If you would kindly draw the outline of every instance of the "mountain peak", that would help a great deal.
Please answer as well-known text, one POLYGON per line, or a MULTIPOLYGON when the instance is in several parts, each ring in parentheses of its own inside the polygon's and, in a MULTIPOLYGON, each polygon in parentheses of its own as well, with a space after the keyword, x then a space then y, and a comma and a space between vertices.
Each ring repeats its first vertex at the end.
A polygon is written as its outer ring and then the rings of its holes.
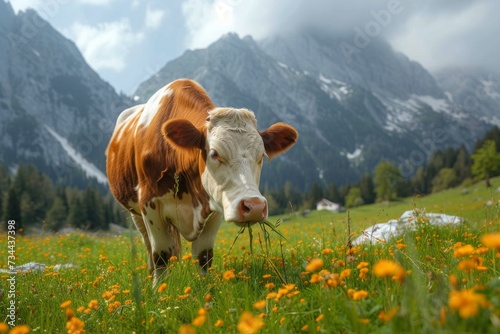
POLYGON ((0 0, 0 29, 5 29, 9 26, 11 25, 15 18, 15 14, 10 2, 5 2, 4 0, 0 0))
POLYGON ((307 29, 299 33, 293 33, 279 34, 263 40, 259 42, 260 47, 271 56, 286 64, 299 70, 329 78, 338 80, 376 92, 392 95, 399 98, 408 99, 412 94, 421 95, 426 95, 440 98, 444 96, 431 75, 419 64, 411 61, 405 56, 394 51, 390 45, 385 40, 378 38, 360 37, 356 40, 356 36, 338 35, 312 29, 307 29))

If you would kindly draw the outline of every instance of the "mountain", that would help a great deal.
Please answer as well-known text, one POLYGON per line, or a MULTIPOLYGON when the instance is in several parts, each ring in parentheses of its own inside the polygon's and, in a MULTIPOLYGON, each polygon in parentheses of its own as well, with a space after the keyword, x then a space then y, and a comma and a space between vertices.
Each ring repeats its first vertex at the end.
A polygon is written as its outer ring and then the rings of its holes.
POLYGON ((382 158, 396 162, 404 176, 411 176, 435 149, 466 144, 468 148, 491 126, 498 123, 498 76, 485 75, 475 71, 452 70, 433 75, 382 40, 373 38, 361 48, 353 49, 353 40, 347 36, 334 36, 311 30, 275 35, 256 42, 249 36, 242 38, 235 34, 228 34, 204 49, 188 50, 181 56, 169 62, 158 72, 139 86, 133 99, 118 94, 88 66, 74 43, 56 31, 32 9, 15 14, 9 3, 0 0, 0 160, 14 171, 20 163, 31 162, 54 179, 82 185, 90 179, 105 184, 105 150, 118 113, 135 103, 144 103, 157 90, 175 79, 186 77, 199 81, 208 92, 216 105, 249 108, 255 112, 261 129, 279 121, 290 123, 298 129, 300 136, 296 146, 264 168, 261 181, 264 187, 282 186, 289 179, 300 189, 305 189, 315 182, 325 184, 332 182, 343 184, 356 181, 364 174, 371 171, 382 158), (476 96, 479 104, 470 104, 470 96, 476 96))
POLYGON ((386 42, 376 39, 348 60, 341 51, 342 39, 326 36, 317 32, 305 31, 298 34, 281 35, 257 42, 248 36, 242 39, 229 33, 205 49, 186 51, 182 56, 169 62, 157 73, 138 87, 134 99, 138 102, 145 102, 158 88, 179 77, 190 77, 200 82, 218 106, 247 107, 255 112, 261 129, 277 121, 284 121, 296 126, 300 135, 298 145, 263 169, 262 183, 271 187, 281 185, 289 178, 299 187, 309 187, 313 182, 326 183, 331 182, 344 183, 357 180, 365 173, 370 172, 381 159, 397 161, 404 176, 410 176, 423 164, 431 152, 437 149, 466 143, 469 147, 488 128, 488 124, 456 109, 430 73, 404 55, 394 52, 386 42))
POLYGON ((461 109, 469 113, 474 114, 480 119, 493 124, 500 126, 500 74, 482 69, 478 68, 449 68, 440 71, 434 74, 439 84, 445 92, 449 99, 461 109))
POLYGON ((29 10, 15 14, 10 4, 0 0, 0 160, 14 170, 19 163, 32 163, 55 179, 70 182, 77 180, 84 181, 86 177, 94 178, 101 183, 107 183, 104 171, 105 158, 104 153, 118 113, 132 103, 128 97, 118 95, 112 87, 101 79, 87 64, 73 42, 65 38, 54 29, 33 10, 29 10))

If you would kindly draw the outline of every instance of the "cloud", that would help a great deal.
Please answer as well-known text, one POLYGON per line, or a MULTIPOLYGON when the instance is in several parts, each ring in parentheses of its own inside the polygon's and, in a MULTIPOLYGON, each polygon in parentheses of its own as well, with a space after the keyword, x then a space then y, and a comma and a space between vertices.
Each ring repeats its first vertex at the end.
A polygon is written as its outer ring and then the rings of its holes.
POLYGON ((435 69, 450 65, 466 66, 481 65, 500 68, 496 55, 500 54, 500 41, 497 37, 500 33, 500 20, 495 16, 500 10, 500 2, 492 0, 457 0, 453 1, 437 0, 378 0, 362 1, 318 0, 311 1, 297 0, 256 0, 252 1, 236 0, 188 0, 183 2, 182 9, 185 20, 185 26, 188 31, 185 44, 189 48, 198 48, 205 47, 227 32, 235 32, 243 36, 249 34, 258 39, 263 38, 273 33, 298 29, 304 27, 316 27, 331 33, 354 37, 355 29, 363 30, 376 20, 376 15, 392 8, 398 8, 390 18, 387 24, 382 25, 378 36, 386 39, 398 50, 408 55, 411 59, 421 62, 424 66, 435 69))
POLYGON ((44 3, 42 0, 16 0, 14 1, 9 1, 15 11, 25 10, 25 9, 29 8, 36 9, 36 10, 42 7, 44 3))
POLYGON ((144 39, 144 34, 133 30, 128 19, 123 19, 118 21, 99 24, 96 26, 86 25, 78 22, 74 23, 66 32, 66 35, 75 41, 88 63, 96 70, 107 70, 120 71, 124 69, 126 65, 126 58, 130 51, 144 39))
POLYGON ((225 33, 234 32, 244 35, 249 34, 257 39, 265 37, 274 32, 279 31, 293 30, 305 26, 314 26, 330 31, 343 32, 353 28, 357 23, 370 19, 370 8, 383 8, 387 6, 388 0, 373 0, 369 2, 370 6, 362 5, 358 2, 323 0, 308 1, 298 0, 276 0, 272 1, 262 0, 247 1, 239 0, 188 0, 183 3, 182 10, 186 20, 186 27, 189 32, 186 45, 191 48, 205 47, 225 33))
POLYGON ((454 12, 446 11, 437 12, 423 11, 409 18, 402 30, 394 32, 389 40, 395 49, 400 50, 413 59, 417 60, 427 68, 433 71, 452 66, 461 66, 484 67, 495 70, 500 72, 498 57, 500 53, 500 42, 497 37, 500 33, 500 25, 496 14, 500 11, 500 3, 491 1, 475 1, 456 7, 454 12))
POLYGON ((160 27, 165 16, 165 11, 158 9, 153 9, 149 6, 146 7, 145 18, 145 27, 149 29, 156 29, 160 27))
POLYGON ((98 6, 102 6, 107 5, 114 1, 115 0, 77 0, 77 2, 84 4, 98 6))

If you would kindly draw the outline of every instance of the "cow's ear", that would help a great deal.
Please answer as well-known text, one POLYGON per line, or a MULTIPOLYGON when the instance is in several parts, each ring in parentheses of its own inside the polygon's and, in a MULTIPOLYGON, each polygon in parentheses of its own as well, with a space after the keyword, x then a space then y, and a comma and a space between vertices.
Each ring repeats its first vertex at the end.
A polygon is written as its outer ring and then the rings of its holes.
POLYGON ((298 137, 298 132, 292 127, 284 123, 277 123, 272 125, 264 131, 260 132, 260 134, 263 140, 265 149, 267 155, 271 158, 287 150, 295 144, 298 137))
POLYGON ((205 136, 204 131, 195 127, 192 123, 187 120, 183 119, 176 119, 166 122, 162 127, 162 132, 168 143, 177 148, 184 149, 192 149, 194 148, 203 149, 205 145, 205 136))

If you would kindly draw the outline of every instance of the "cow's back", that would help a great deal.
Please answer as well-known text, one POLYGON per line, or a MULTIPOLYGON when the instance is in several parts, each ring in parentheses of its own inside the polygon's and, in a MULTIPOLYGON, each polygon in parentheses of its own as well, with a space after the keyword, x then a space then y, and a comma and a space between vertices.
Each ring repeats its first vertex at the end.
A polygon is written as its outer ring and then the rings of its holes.
MULTIPOLYGON (((168 120, 179 118, 187 119, 197 127, 202 127, 205 123, 208 111, 215 107, 202 87, 193 81, 185 79, 177 80, 162 88, 151 97, 146 104, 127 109, 118 118, 115 130, 107 150, 107 171, 110 187, 113 194, 122 205, 130 208, 130 201, 137 202, 144 204, 152 198, 162 195, 173 187, 183 186, 182 191, 188 191, 187 186, 176 184, 177 173, 181 174, 180 166, 197 166, 197 157, 194 153, 186 152, 177 152, 167 144, 162 135, 161 128, 168 120)), ((188 173, 198 173, 194 169, 188 173)))

